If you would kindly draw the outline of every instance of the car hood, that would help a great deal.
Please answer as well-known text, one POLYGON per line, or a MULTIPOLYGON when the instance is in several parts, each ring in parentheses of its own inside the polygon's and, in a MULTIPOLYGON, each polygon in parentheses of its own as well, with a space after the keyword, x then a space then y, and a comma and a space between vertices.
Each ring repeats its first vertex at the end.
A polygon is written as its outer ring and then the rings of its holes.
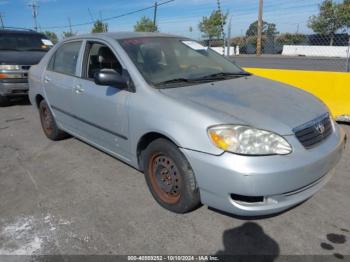
POLYGON ((46 53, 45 51, 0 51, 0 64, 21 65, 34 65, 39 63, 41 59, 46 53))
POLYGON ((328 112, 328 108, 318 99, 312 95, 300 89, 274 81, 254 76, 248 76, 234 79, 177 88, 161 89, 162 93, 175 99, 213 118, 219 124, 243 124, 275 132, 281 135, 289 135, 293 134, 293 129, 314 119, 328 112))

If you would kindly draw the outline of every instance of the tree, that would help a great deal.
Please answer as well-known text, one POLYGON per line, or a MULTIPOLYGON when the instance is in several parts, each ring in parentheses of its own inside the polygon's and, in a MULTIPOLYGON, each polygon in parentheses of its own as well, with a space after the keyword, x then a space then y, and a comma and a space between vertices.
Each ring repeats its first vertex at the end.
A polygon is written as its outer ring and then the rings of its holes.
POLYGON ((226 15, 221 15, 221 12, 218 10, 214 11, 213 11, 209 17, 203 17, 201 22, 200 22, 198 26, 199 30, 203 33, 203 37, 208 38, 211 40, 214 38, 219 39, 222 37, 222 25, 225 25, 227 19, 228 13, 224 14, 226 15))
POLYGON ((158 32, 158 26, 153 24, 155 23, 149 18, 145 16, 144 16, 138 21, 137 22, 135 26, 134 24, 134 31, 137 32, 158 32))
MULTIPOLYGON (((275 40, 274 41, 275 36, 279 34, 277 30, 276 25, 273 23, 269 23, 265 21, 263 21, 262 40, 262 48, 265 49, 265 47, 269 47, 272 46, 274 50, 274 46, 275 40)), ((254 21, 256 22, 251 23, 246 33, 245 43, 250 46, 256 48, 257 44, 258 28, 258 21, 254 21)))
POLYGON ((272 23, 267 23, 266 36, 269 37, 273 37, 279 34, 279 32, 277 30, 276 24, 272 23))
POLYGON ((230 39, 231 47, 232 45, 235 46, 242 46, 245 42, 245 38, 243 37, 238 36, 240 37, 235 37, 230 39))
POLYGON ((284 34, 282 34, 278 36, 276 41, 282 45, 298 45, 303 44, 307 42, 307 38, 306 35, 297 33, 294 34, 288 33, 284 34))
POLYGON ((64 32, 66 31, 62 32, 63 39, 64 38, 66 38, 71 37, 76 35, 76 33, 68 31, 69 32, 64 32))
POLYGON ((96 20, 96 22, 95 22, 91 31, 93 33, 97 33, 108 32, 108 25, 107 23, 103 23, 103 21, 101 20, 96 20))
MULTIPOLYGON (((270 23, 263 21, 263 28, 262 32, 263 36, 267 36, 269 37, 277 35, 280 32, 278 32, 275 24, 274 23, 270 23)), ((258 21, 256 21, 251 24, 250 25, 246 33, 246 36, 249 37, 257 36, 258 34, 258 21)))
POLYGON ((320 10, 318 15, 312 15, 309 19, 308 27, 312 29, 316 33, 323 35, 329 35, 331 39, 330 42, 331 47, 334 43, 335 35, 337 31, 346 26, 346 23, 349 22, 349 10, 346 10, 349 5, 350 1, 347 0, 342 3, 337 3, 332 0, 324 0, 320 6, 320 10))
POLYGON ((54 32, 49 31, 45 31, 44 33, 48 38, 49 39, 50 39, 53 44, 56 44, 58 42, 58 38, 56 33, 54 32))
POLYGON ((343 25, 344 26, 348 28, 350 28, 350 0, 344 0, 343 4, 342 4, 339 6, 340 18, 343 25))

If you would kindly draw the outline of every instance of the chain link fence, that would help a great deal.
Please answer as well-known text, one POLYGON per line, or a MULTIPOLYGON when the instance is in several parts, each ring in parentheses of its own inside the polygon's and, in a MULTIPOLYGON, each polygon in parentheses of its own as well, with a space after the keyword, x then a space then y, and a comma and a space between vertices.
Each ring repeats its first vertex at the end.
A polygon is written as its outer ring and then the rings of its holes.
MULTIPOLYGON (((297 69, 348 72, 350 71, 350 0, 344 0, 335 1, 331 0, 319 0, 319 4, 313 3, 306 5, 299 4, 294 0, 295 4, 290 1, 285 1, 278 6, 273 6, 271 1, 267 1, 259 0, 259 19, 248 24, 244 21, 246 16, 243 12, 240 18, 240 12, 238 7, 236 11, 238 14, 232 14, 226 31, 222 30, 220 34, 223 39, 207 41, 207 45, 212 47, 218 52, 245 63, 250 60, 253 64, 246 66, 264 67, 264 63, 261 61, 266 61, 265 67, 277 67, 297 69), (231 36, 232 18, 236 24, 241 20, 241 25, 247 28, 241 28, 241 35, 225 38, 225 36, 231 36), (264 18, 262 17, 263 3, 265 3, 266 10, 264 18), (296 31, 292 32, 286 30, 296 26, 296 31), (289 2, 288 8, 283 8, 283 5, 287 6, 289 2), (291 12, 291 8, 296 11, 295 13, 291 12)), ((238 32, 237 28, 233 31, 238 32)))
MULTIPOLYGON (((231 57, 241 65, 247 67, 260 67, 290 69, 313 70, 327 71, 350 72, 350 36, 348 33, 328 35, 293 33, 281 33, 276 35, 262 36, 262 56, 257 56, 257 36, 242 36, 234 37, 225 41, 226 48, 225 54, 231 57)), ((205 45, 209 46, 218 52, 222 54, 224 40, 212 40, 210 41, 202 41, 205 45)))

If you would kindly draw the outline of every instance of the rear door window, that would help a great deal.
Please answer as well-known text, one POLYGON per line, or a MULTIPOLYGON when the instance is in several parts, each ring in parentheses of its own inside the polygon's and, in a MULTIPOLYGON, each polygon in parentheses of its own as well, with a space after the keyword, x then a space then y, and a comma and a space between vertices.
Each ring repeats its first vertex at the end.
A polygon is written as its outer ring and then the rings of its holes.
POLYGON ((80 41, 76 41, 78 42, 73 42, 67 43, 60 47, 56 52, 52 58, 49 64, 48 70, 64 74, 73 76, 77 76, 77 64, 80 52, 82 46, 82 42, 80 41))

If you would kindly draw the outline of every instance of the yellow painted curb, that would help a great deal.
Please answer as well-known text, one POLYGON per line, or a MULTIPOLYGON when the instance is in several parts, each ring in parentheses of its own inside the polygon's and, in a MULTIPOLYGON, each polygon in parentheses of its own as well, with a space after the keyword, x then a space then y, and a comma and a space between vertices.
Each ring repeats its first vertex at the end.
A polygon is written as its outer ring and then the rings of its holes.
POLYGON ((293 70, 267 69, 255 68, 245 68, 245 70, 255 75, 285 83, 305 90, 313 94, 318 97, 326 103, 332 112, 333 116, 338 117, 346 115, 350 117, 350 73, 332 72, 311 71, 293 70))

